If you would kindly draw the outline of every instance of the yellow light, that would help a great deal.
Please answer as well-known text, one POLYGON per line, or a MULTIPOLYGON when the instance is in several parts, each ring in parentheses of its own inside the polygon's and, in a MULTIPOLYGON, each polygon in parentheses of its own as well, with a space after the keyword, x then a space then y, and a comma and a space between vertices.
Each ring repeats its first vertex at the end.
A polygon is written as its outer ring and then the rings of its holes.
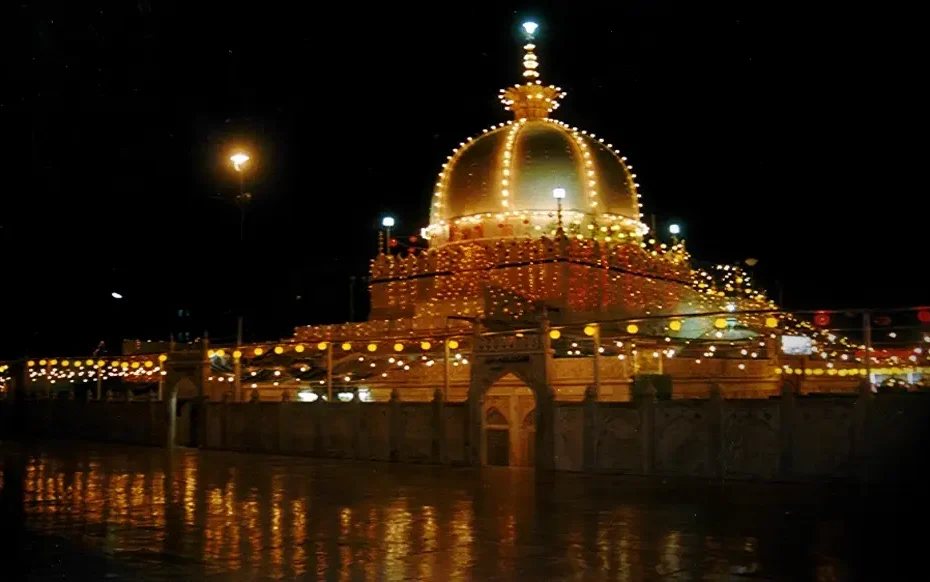
POLYGON ((777 368, 774 368, 774 373, 777 375, 781 374, 783 369, 775 367, 777 368))
POLYGON ((452 339, 447 342, 448 347, 453 350, 458 348, 459 344, 456 340, 452 339))
POLYGON ((219 349, 217 350, 216 351, 216 356, 219 357, 225 357, 225 350, 223 349, 219 349))
POLYGON ((679 320, 672 320, 669 324, 669 329, 673 331, 680 331, 682 327, 682 322, 679 320))
POLYGON ((367 346, 367 350, 370 352, 375 352, 377 349, 377 344, 373 343, 369 343, 367 346))
POLYGON ((169 357, 165 354, 161 354, 160 356, 159 354, 158 360, 161 362, 165 362, 168 358, 169 357))
POLYGON ((120 367, 124 368, 124 369, 129 367, 129 362, 127 362, 123 361, 125 362, 120 362, 120 367))
POLYGON ((88 366, 92 366, 93 364, 93 360, 91 359, 89 359, 85 361, 85 365, 88 366))
POLYGON ((431 347, 431 343, 427 341, 423 341, 420 345, 421 349, 425 351, 430 349, 431 347))
POLYGON ((304 352, 305 348, 306 347, 302 344, 297 344, 294 349, 297 353, 301 353, 304 352))
POLYGON ((281 346, 276 346, 274 349, 274 353, 279 355, 284 353, 284 348, 281 346))
POLYGON ((727 327, 727 323, 726 319, 722 318, 717 318, 714 322, 714 327, 718 329, 723 329, 727 327))
POLYGON ((341 349, 344 351, 350 351, 352 348, 352 344, 349 342, 345 342, 341 345, 341 349))
POLYGON ((242 166, 251 159, 247 154, 242 152, 238 152, 230 156, 230 160, 233 164, 236 171, 242 171, 242 166))
POLYGON ((39 361, 39 363, 41 366, 45 366, 47 364, 47 360, 43 359, 39 361))
POLYGON ((773 328, 777 327, 778 323, 778 319, 775 317, 767 317, 765 320, 765 325, 769 328, 773 328))
POLYGON ((111 361, 109 366, 115 368, 119 366, 119 362, 117 361, 111 361))
POLYGON ((561 335, 561 334, 560 330, 554 329, 549 332, 549 337, 554 340, 560 339, 561 335))
POLYGON ((49 362, 49 364, 53 366, 57 364, 58 363, 57 359, 51 359, 49 362))
POLYGON ((34 367, 36 363, 34 360, 30 360, 27 362, 27 366, 30 367, 34 367))
POLYGON ((399 343, 395 343, 393 347, 396 352, 400 352, 403 351, 404 347, 404 345, 402 343, 398 342, 399 343))
POLYGON ((584 334, 588 336, 592 336, 594 335, 596 331, 596 327, 593 325, 586 325, 583 330, 584 334))
POLYGON ((321 342, 317 344, 318 350, 322 351, 327 349, 327 343, 325 342, 321 342))
POLYGON ((263 348, 259 347, 255 347, 257 348, 254 348, 253 353, 255 356, 261 356, 264 352, 263 348))
POLYGON ((242 351, 238 350, 234 350, 232 354, 234 359, 240 359, 242 356, 242 351))
POLYGON ((68 367, 70 364, 71 363, 67 360, 63 360, 61 363, 62 366, 64 367, 68 367))
POLYGON ((211 349, 212 350, 208 350, 207 354, 209 358, 215 357, 216 353, 215 351, 211 349))
POLYGON ((140 362, 136 361, 134 361, 131 363, 131 367, 134 369, 136 369, 140 367, 140 362))
POLYGON ((97 362, 97 366, 100 367, 106 366, 105 365, 105 361, 101 360, 98 360, 97 362))
POLYGON ((154 363, 150 360, 144 362, 144 366, 147 368, 149 368, 153 367, 154 363))
POLYGON ((627 333, 631 334, 635 334, 639 332, 639 327, 635 324, 629 324, 626 329, 627 333))

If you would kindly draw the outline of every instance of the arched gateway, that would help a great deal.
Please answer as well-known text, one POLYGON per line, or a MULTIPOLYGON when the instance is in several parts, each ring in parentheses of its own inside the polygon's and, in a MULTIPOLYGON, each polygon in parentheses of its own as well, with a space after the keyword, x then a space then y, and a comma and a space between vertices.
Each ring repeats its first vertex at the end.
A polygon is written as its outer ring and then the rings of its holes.
MULTIPOLYGON (((468 397, 468 448, 469 462, 476 467, 488 464, 487 422, 485 400, 489 389, 508 374, 512 374, 529 388, 535 397, 534 424, 535 430, 528 433, 535 439, 532 446, 536 467, 546 470, 554 469, 554 447, 553 432, 554 396, 550 388, 551 368, 551 359, 547 357, 549 348, 547 332, 518 335, 510 334, 502 335, 476 336, 474 348, 468 397)), ((509 419, 509 424, 515 431, 524 420, 518 417, 509 419)))

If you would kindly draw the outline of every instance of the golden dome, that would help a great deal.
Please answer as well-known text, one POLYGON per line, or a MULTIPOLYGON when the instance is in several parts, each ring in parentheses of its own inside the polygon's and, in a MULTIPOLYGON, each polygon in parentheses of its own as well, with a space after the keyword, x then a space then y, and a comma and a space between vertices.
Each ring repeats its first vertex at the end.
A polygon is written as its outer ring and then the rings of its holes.
POLYGON ((565 93, 554 85, 544 86, 538 79, 538 61, 533 53, 534 44, 524 45, 524 76, 534 80, 502 90, 500 98, 505 107, 514 112, 516 120, 494 126, 476 138, 469 138, 453 151, 439 174, 432 199, 430 225, 425 231, 433 246, 463 240, 531 236, 552 236, 561 225, 572 236, 587 238, 642 236, 648 229, 639 221, 642 216, 635 174, 611 144, 593 134, 548 117, 565 93), (560 205, 553 193, 557 188, 565 191, 560 205))

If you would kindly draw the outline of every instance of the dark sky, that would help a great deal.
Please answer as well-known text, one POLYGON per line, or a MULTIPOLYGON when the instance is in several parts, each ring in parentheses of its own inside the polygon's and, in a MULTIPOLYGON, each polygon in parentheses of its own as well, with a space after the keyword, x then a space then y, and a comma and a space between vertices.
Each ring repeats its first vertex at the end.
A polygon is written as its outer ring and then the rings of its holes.
MULTIPOLYGON (((508 117, 496 100, 498 89, 520 79, 519 23, 528 16, 542 24, 538 51, 543 81, 561 85, 569 94, 556 116, 613 141, 637 168, 646 214, 680 222, 696 260, 736 262, 754 256, 773 296, 779 280, 787 307, 909 306, 930 302, 922 281, 927 245, 922 119, 917 17, 872 6, 860 13, 761 12, 751 3, 697 3, 689 9, 664 8, 657 2, 538 3, 529 7, 497 3, 403 4, 259 2, 236 3, 100 2, 22 2, 11 39, 18 39, 0 101, 0 119, 23 136, 6 165, 0 208, 5 322, 0 339, 0 357, 53 350, 86 353, 102 338, 159 338, 179 329, 177 309, 191 309, 196 335, 232 338, 237 301, 245 304, 249 337, 286 336, 294 325, 345 321, 349 315, 349 276, 364 275, 376 248, 378 220, 386 212, 396 215, 400 234, 415 233, 426 224, 431 187, 440 163, 460 140, 508 117), (234 146, 244 145, 256 156, 245 251, 239 253, 235 179, 225 160, 234 146)), ((365 317, 365 284, 357 285, 356 318, 365 317)))

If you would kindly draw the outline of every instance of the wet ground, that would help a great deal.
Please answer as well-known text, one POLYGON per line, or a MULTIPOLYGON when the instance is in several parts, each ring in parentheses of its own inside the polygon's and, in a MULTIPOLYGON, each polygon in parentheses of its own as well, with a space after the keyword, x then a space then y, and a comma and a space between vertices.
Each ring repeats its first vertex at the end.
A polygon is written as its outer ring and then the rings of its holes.
POLYGON ((894 513, 875 502, 888 491, 868 495, 838 487, 821 488, 737 483, 661 482, 495 468, 483 470, 336 461, 180 449, 172 455, 157 449, 81 443, 24 444, 0 443, 3 459, 0 496, 5 569, 0 579, 183 579, 240 580, 273 579, 375 580, 815 580, 873 579, 871 573, 904 567, 903 552, 908 513, 894 513))

